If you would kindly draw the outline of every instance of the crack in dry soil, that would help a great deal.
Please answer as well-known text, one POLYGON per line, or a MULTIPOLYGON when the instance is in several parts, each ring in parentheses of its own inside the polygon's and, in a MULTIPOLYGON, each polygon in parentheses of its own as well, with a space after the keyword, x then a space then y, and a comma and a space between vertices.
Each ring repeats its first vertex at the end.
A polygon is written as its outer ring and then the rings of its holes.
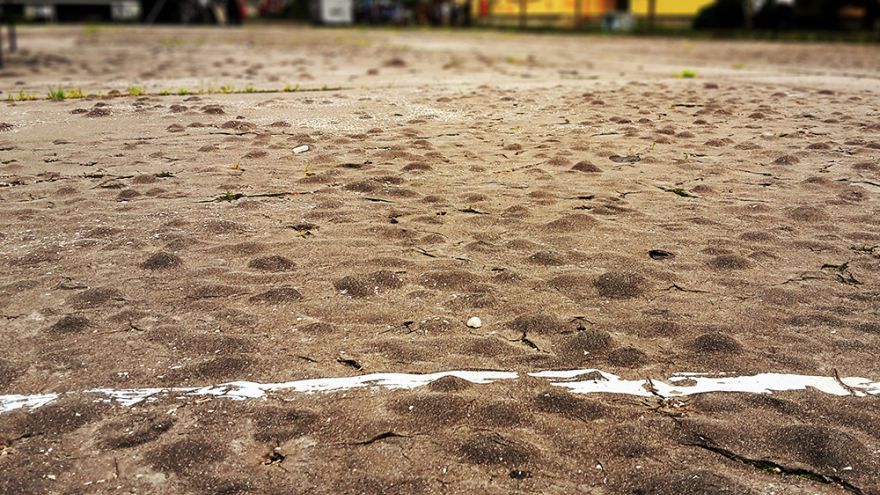
POLYGON ((863 490, 838 476, 825 474, 807 469, 786 466, 768 459, 757 459, 744 456, 719 446, 711 439, 702 435, 696 434, 700 442, 682 443, 684 445, 700 448, 720 455, 728 459, 746 464, 765 472, 769 472, 784 475, 798 476, 813 481, 825 484, 832 484, 837 485, 849 492, 859 495, 863 495, 863 490))

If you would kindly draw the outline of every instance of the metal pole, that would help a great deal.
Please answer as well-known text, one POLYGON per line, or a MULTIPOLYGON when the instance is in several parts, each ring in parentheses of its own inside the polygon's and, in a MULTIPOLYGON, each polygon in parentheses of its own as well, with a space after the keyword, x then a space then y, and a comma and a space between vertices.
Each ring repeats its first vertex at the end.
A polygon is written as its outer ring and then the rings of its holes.
POLYGON ((0 69, 4 68, 3 48, 2 35, 2 22, 4 19, 4 9, 2 4, 0 4, 0 69))
POLYGON ((155 21, 164 5, 166 2, 166 0, 159 0, 154 4, 152 9, 145 19, 144 23, 147 25, 152 25, 155 21))
POLYGON ((519 5, 519 22, 521 30, 527 28, 527 19, 526 15, 527 3, 528 0, 520 0, 519 5))
POLYGON ((653 31, 655 27, 656 9, 657 5, 657 0, 649 0, 648 5, 648 23, 649 29, 653 31))
POLYGON ((575 6, 574 23, 574 28, 579 28, 581 24, 582 14, 582 0, 576 0, 575 6))
POLYGON ((745 0, 745 28, 750 31, 753 27, 753 8, 754 8, 752 0, 745 0))
POLYGON ((17 39, 15 25, 14 21, 10 17, 8 27, 9 49, 10 53, 17 51, 17 39))

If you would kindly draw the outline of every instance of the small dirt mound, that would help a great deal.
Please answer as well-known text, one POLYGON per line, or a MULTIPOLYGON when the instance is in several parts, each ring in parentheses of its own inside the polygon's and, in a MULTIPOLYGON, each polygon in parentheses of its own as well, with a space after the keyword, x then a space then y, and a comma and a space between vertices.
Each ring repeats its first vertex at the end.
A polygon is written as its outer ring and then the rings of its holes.
POLYGON ((551 390, 537 395, 533 400, 535 407, 540 411, 544 412, 582 420, 594 420, 603 418, 607 413, 607 408, 597 401, 576 397, 566 392, 562 391, 551 390))
POLYGON ((241 379, 243 374, 252 366, 251 360, 245 357, 231 356, 221 356, 199 364, 193 368, 188 367, 183 369, 183 376, 211 380, 234 379, 241 379))
POLYGON ((420 162, 414 162, 406 165, 402 168, 403 171, 410 172, 425 172, 433 170, 431 166, 427 164, 420 162))
POLYGON ((785 155, 780 157, 773 161, 773 165, 779 165, 786 166, 798 164, 800 162, 799 158, 791 155, 785 155))
POLYGON ((389 409, 400 416, 411 419, 422 426, 434 426, 458 424, 471 418, 468 401, 459 396, 444 394, 429 394, 402 398, 392 401, 389 405, 389 409))
POLYGON ((527 258, 527 261, 531 263, 543 266, 562 266, 567 264, 563 256, 550 251, 541 251, 534 253, 527 258))
POLYGON ((575 171, 587 173, 599 173, 603 171, 600 168, 593 164, 589 162, 585 161, 579 161, 570 169, 575 171))
POLYGON ((337 281, 333 286, 340 292, 351 297, 365 297, 377 295, 384 290, 400 288, 404 285, 403 280, 393 272, 386 270, 381 270, 367 274, 347 276, 337 281))
POLYGON ((132 181, 132 183, 137 184, 150 184, 155 183, 159 180, 155 175, 151 174, 142 174, 135 177, 132 181))
POLYGON ((716 256, 709 260, 708 265, 715 270, 739 270, 748 269, 751 264, 747 259, 737 255, 729 254, 716 256))
POLYGON ((307 334, 320 335, 324 335, 328 334, 333 333, 338 329, 332 324, 324 322, 314 322, 300 327, 299 330, 307 334))
POLYGON ((206 106, 202 107, 202 112, 206 114, 219 115, 225 114, 225 112, 221 106, 216 104, 206 105, 206 106))
POLYGON ((267 152, 263 150, 253 150, 242 156, 243 159, 257 159, 265 157, 269 154, 267 152))
POLYGON ((270 289, 264 292, 250 298, 250 302, 263 302, 273 304, 280 304, 302 300, 303 296, 298 290, 293 287, 287 286, 270 289))
POLYGON ((458 290, 465 291, 472 291, 479 286, 481 279, 479 276, 470 272, 461 270, 442 270, 438 271, 426 272, 419 277, 419 283, 424 286, 429 288, 458 290))
POLYGON ((768 232, 760 231, 748 231, 739 235, 740 239, 752 242, 773 242, 778 238, 773 234, 768 232))
POLYGON ((509 428, 522 427, 533 422, 529 413, 526 409, 519 401, 506 399, 488 403, 475 405, 471 413, 471 417, 475 419, 481 424, 493 427, 502 427, 509 428))
POLYGON ((235 130, 241 132, 254 132, 257 126, 254 124, 249 122, 237 120, 232 120, 221 124, 220 128, 226 129, 230 129, 235 130))
POLYGON ((459 450, 461 457, 469 463, 483 465, 493 465, 516 466, 528 463, 534 456, 532 449, 509 440, 497 433, 480 433, 472 436, 462 444, 459 450))
POLYGON ((437 392, 457 392, 469 389, 473 386, 471 382, 455 376, 445 376, 430 383, 427 388, 432 391, 437 392))
POLYGON ((828 216, 825 212, 818 208, 810 206, 802 206, 793 209, 788 212, 789 217, 795 220, 803 222, 816 222, 828 220, 828 216))
POLYGON ((529 208, 521 205, 514 205, 503 210, 502 216, 506 218, 525 218, 531 215, 529 208))
POLYGON ((257 428, 253 435, 256 441, 278 444, 306 434, 311 431, 319 419, 318 415, 308 410, 292 409, 285 409, 278 407, 266 407, 257 410, 254 417, 254 422, 257 428))
POLYGON ((567 338, 560 346, 560 354, 568 358, 572 358, 577 359, 596 354, 603 353, 614 347, 614 341, 611 335, 606 331, 595 329, 587 329, 589 330, 581 331, 572 336, 567 338))
POLYGON ((562 319, 558 318, 554 315, 546 313, 531 313, 533 314, 522 315, 505 324, 507 327, 515 331, 527 334, 557 334, 565 331, 570 326, 572 330, 574 325, 567 325, 562 319))
POLYGON ((775 444, 784 448, 799 461, 804 462, 821 471, 828 471, 837 472, 849 466, 857 469, 862 466, 865 460, 871 457, 866 448, 860 441, 845 433, 831 428, 816 425, 798 424, 780 427, 775 434, 775 444))
POLYGON ((270 256, 262 257, 253 259, 248 263, 248 267, 261 271, 272 272, 280 272, 289 271, 295 268, 295 263, 285 257, 278 255, 272 255, 270 256))
POLYGON ((176 268, 182 266, 182 259, 176 255, 162 251, 151 256, 140 265, 141 268, 151 270, 162 270, 176 268))
POLYGON ((408 66, 405 60, 399 57, 393 57, 393 58, 386 60, 383 64, 384 67, 402 68, 408 66))
POLYGON ((634 347, 622 347, 611 352, 608 357, 608 362, 615 366, 627 368, 633 368, 641 366, 647 363, 648 357, 644 352, 634 347))
POLYGON ((691 348, 695 351, 702 354, 736 354, 742 352, 742 345, 734 338, 718 332, 711 332, 698 336, 692 343, 691 348))
POLYGON ((546 164, 553 166, 567 166, 571 165, 571 160, 564 157, 557 156, 546 161, 546 164))
POLYGON ((365 193, 374 192, 380 188, 378 184, 373 181, 367 180, 363 180, 350 183, 345 185, 344 189, 355 192, 365 193))
POLYGON ((49 331, 56 333, 74 333, 79 332, 87 328, 91 325, 90 321, 85 317, 74 315, 65 315, 50 327, 49 331))
POLYGON ((639 274, 634 272, 607 272, 598 277, 593 284, 599 292, 600 296, 608 298, 616 298, 620 299, 637 297, 643 294, 646 290, 647 280, 639 274))
POLYGON ((111 115, 111 111, 107 108, 99 107, 97 108, 93 108, 84 114, 87 117, 93 118, 104 117, 111 115))
POLYGON ((69 299, 69 303, 75 308, 80 309, 92 308, 100 306, 114 300, 124 300, 121 294, 118 290, 111 288, 99 288, 86 289, 80 293, 75 295, 69 299))
POLYGON ((569 214, 548 223, 547 227, 555 231, 565 231, 563 232, 575 231, 589 228, 595 225, 596 221, 593 217, 583 214, 569 214))
POLYGON ((134 189, 126 189, 119 192, 116 199, 121 202, 125 201, 129 201, 142 195, 141 193, 134 189))

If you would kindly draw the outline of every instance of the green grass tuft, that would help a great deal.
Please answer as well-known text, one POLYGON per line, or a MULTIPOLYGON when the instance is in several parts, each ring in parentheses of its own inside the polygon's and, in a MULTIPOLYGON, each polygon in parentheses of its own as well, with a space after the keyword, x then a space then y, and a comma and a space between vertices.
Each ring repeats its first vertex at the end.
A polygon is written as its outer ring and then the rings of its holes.
POLYGON ((47 94, 47 97, 49 100, 60 101, 64 100, 66 97, 66 91, 60 87, 56 89, 50 89, 47 94))
POLYGON ((38 97, 34 94, 30 93, 25 93, 25 91, 24 90, 20 90, 18 94, 18 101, 25 101, 36 100, 37 98, 38 97))

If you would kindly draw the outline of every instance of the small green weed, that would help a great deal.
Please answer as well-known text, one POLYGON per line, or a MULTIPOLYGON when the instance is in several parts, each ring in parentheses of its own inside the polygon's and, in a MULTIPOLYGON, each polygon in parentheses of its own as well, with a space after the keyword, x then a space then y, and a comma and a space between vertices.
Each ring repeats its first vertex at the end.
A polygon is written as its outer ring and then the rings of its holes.
POLYGON ((65 90, 60 87, 56 89, 50 89, 47 94, 47 99, 57 101, 65 100, 66 96, 65 90))

